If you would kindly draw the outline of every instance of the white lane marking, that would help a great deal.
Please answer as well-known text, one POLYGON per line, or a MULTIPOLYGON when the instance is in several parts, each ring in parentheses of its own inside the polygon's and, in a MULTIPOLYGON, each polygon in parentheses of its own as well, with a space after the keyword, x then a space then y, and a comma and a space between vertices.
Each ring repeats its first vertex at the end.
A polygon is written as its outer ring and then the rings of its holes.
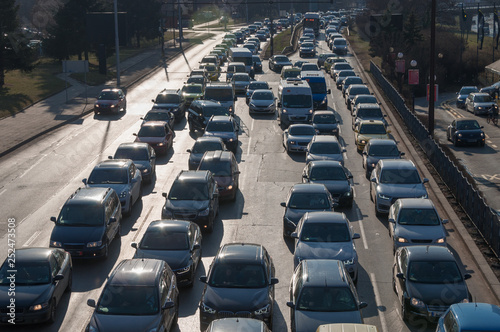
POLYGON ((42 155, 37 161, 22 174, 18 177, 21 178, 23 177, 36 166, 43 160, 46 155, 42 155))
POLYGON ((497 148, 497 145, 492 144, 491 146, 495 148, 497 148))
POLYGON ((36 231, 23 245, 23 247, 27 247, 30 246, 41 233, 40 231, 36 231))
MULTIPOLYGON (((377 307, 381 307, 382 305, 380 295, 377 284, 376 283, 375 275, 374 273, 370 273, 370 277, 371 283, 373 286, 374 293, 377 306, 377 307)), ((382 331, 387 332, 387 325, 384 311, 380 310, 378 310, 381 324, 382 328, 382 331)))
POLYGON ((0 193, 0 195, 1 195, 7 191, 7 189, 3 189, 0 193))
MULTIPOLYGON (((247 157, 250 154, 251 144, 252 139, 252 135, 248 135, 250 136, 248 143, 247 152, 247 157)), ((250 132, 253 132, 254 124, 254 120, 256 119, 252 118, 251 126, 250 128, 250 132)))
POLYGON ((364 249, 367 250, 368 250, 368 246, 367 242, 363 225, 362 220, 362 216, 360 211, 359 208, 355 210, 357 215, 360 228, 362 241, 363 241, 364 249))

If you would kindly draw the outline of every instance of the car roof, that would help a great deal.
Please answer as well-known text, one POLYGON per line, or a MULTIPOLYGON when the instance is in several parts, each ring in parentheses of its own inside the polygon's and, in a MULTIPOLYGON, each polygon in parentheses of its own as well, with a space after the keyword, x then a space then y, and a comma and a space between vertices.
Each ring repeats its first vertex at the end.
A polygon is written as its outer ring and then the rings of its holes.
POLYGON ((361 126, 365 124, 374 124, 381 125, 385 126, 384 122, 380 120, 362 120, 361 122, 360 120, 359 126, 361 126))
POLYGON ((373 138, 375 139, 370 139, 368 143, 366 144, 373 145, 386 145, 397 146, 397 143, 392 139, 383 139, 373 138))
POLYGON ((400 202, 400 208, 405 209, 403 208, 418 209, 434 209, 435 207, 432 201, 433 200, 428 199, 416 198, 401 198, 397 200, 401 201, 400 202))
POLYGON ((92 203, 101 202, 108 193, 109 191, 114 190, 110 188, 98 187, 82 187, 84 188, 79 188, 70 196, 65 204, 85 204, 92 203))
POLYGON ((48 261, 48 257, 50 256, 52 252, 56 250, 55 248, 30 247, 32 248, 16 248, 15 254, 16 263, 24 263, 33 262, 48 261))
POLYGON ((455 313, 456 320, 457 320, 462 331, 466 330, 483 331, 496 331, 500 325, 500 307, 496 305, 487 303, 458 303, 451 305, 450 309, 455 313))
POLYGON ((289 126, 289 129, 294 128, 298 128, 302 127, 307 128, 314 127, 310 124, 293 124, 289 126))
POLYGON ((303 267, 303 282, 304 286, 319 287, 326 287, 324 286, 332 287, 345 286, 349 283, 344 271, 343 263, 341 261, 332 259, 317 259, 307 260, 300 261, 303 267))
POLYGON ((324 167, 339 168, 343 168, 343 167, 340 161, 330 160, 314 160, 309 162, 311 168, 318 167, 324 167))
POLYGON ((411 160, 403 159, 383 159, 379 161, 381 168, 384 168, 389 169, 387 168, 396 169, 416 169, 416 167, 412 161, 411 160))
POLYGON ((339 143, 339 142, 336 136, 332 135, 315 135, 312 140, 311 142, 315 142, 330 143, 339 143))
POLYGON ((476 96, 491 96, 487 93, 481 92, 474 92, 476 93, 472 93, 469 95, 476 96))
POLYGON ((328 110, 318 110, 313 113, 313 117, 315 115, 335 115, 335 112, 328 110))
POLYGON ((121 143, 117 149, 117 150, 122 148, 131 149, 147 149, 149 148, 149 144, 144 142, 130 142, 126 143, 121 143))
POLYGON ((149 121, 141 125, 141 127, 148 126, 154 127, 155 126, 160 126, 165 127, 165 122, 161 121, 149 121))
POLYGON ((99 168, 125 168, 129 166, 132 161, 129 159, 110 159, 102 161, 95 166, 94 169, 99 168))
POLYGON ((116 88, 109 88, 101 90, 101 92, 118 92, 123 90, 116 88))
POLYGON ((204 106, 222 106, 219 102, 212 100, 206 100, 198 99, 192 102, 198 104, 199 104, 203 107, 204 106))
POLYGON ((456 261, 452 253, 447 247, 432 245, 426 246, 413 246, 403 247, 407 252, 410 261, 456 261))
POLYGON ((232 118, 230 116, 220 115, 214 115, 210 120, 210 121, 217 122, 232 122, 232 118))
POLYGON ((316 212, 306 212, 304 216, 304 223, 346 223, 348 222, 346 217, 344 213, 329 211, 318 211, 316 212))
POLYGON ((269 83, 266 81, 254 81, 250 82, 250 85, 255 84, 265 84, 269 86, 269 83))
POLYGON ((246 331, 264 331, 264 322, 260 320, 252 318, 233 317, 231 318, 227 318, 217 319, 212 321, 207 332, 223 332, 246 331))
POLYGON ((216 151, 206 151, 201 160, 200 165, 205 161, 218 162, 231 162, 233 153, 230 151, 214 150, 216 151))
POLYGON ((208 177, 210 173, 210 171, 204 170, 182 170, 177 177, 176 180, 183 181, 193 181, 197 182, 200 181, 205 182, 208 177))
POLYGON ((368 88, 365 84, 350 84, 348 89, 352 90, 350 89, 361 88, 365 88, 369 89, 368 88))
POLYGON ((114 270, 109 279, 108 284, 115 286, 149 286, 156 285, 159 283, 158 279, 166 263, 164 261, 155 259, 144 259, 128 259, 122 260, 114 270))
POLYGON ((357 110, 363 109, 366 108, 374 108, 381 109, 380 105, 375 103, 359 103, 357 106, 357 110))
POLYGON ((219 251, 215 259, 217 261, 224 261, 224 263, 239 263, 244 262, 249 264, 254 263, 259 263, 263 261, 264 251, 265 250, 263 246, 259 244, 247 243, 230 243, 222 246, 219 251))
POLYGON ((219 142, 223 143, 223 141, 220 137, 210 136, 201 136, 196 139, 195 143, 198 142, 219 142))
POLYGON ((321 192, 324 193, 328 193, 328 191, 324 184, 316 183, 298 183, 300 184, 295 184, 290 190, 294 193, 317 193, 321 192))
POLYGON ((183 232, 187 232, 191 223, 190 221, 182 220, 156 220, 151 222, 148 226, 146 231, 150 229, 159 228, 163 229, 167 229, 171 231, 183 232))

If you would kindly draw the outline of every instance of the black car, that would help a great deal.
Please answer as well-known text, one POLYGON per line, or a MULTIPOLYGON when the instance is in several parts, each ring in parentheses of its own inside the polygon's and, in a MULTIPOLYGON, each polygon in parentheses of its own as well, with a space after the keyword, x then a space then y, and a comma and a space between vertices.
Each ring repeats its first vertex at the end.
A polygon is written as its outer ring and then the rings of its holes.
POLYGON ((258 55, 254 55, 252 56, 254 71, 259 73, 262 72, 262 61, 258 55))
POLYGON ((339 134, 338 121, 333 111, 322 110, 324 111, 315 111, 312 116, 312 124, 318 135, 335 135, 338 139, 339 134))
POLYGON ((15 258, 9 255, 0 268, 0 324, 33 324, 47 321, 52 324, 56 319, 56 309, 64 293, 71 291, 72 283, 72 262, 70 254, 62 249, 50 248, 20 248, 15 250, 15 258), (12 265, 13 261, 15 265, 14 279, 12 279, 12 265), (11 289, 11 283, 15 283, 15 289, 11 289), (14 316, 8 314, 15 311, 14 316))
POLYGON ((135 142, 133 143, 124 143, 120 144, 115 153, 113 157, 109 156, 108 159, 129 159, 133 161, 136 167, 140 170, 143 181, 150 183, 156 174, 156 154, 153 148, 147 143, 135 142))
POLYGON ((156 99, 151 100, 154 104, 152 109, 166 109, 170 111, 174 114, 176 121, 180 121, 181 119, 185 117, 185 101, 183 97, 180 89, 176 90, 170 90, 164 89, 157 95, 156 99))
POLYGON ((238 137, 239 133, 239 125, 236 121, 232 116, 212 116, 208 122, 205 130, 204 137, 220 137, 224 142, 228 150, 229 150, 236 154, 239 145, 239 141, 238 137))
POLYGON ((133 258, 148 258, 164 260, 177 276, 177 284, 181 286, 186 285, 192 287, 198 264, 201 260, 202 252, 201 244, 202 238, 201 232, 199 226, 193 222, 182 220, 158 220, 150 223, 139 243, 134 242, 130 245, 137 250, 133 258))
POLYGON ((209 100, 196 100, 191 103, 188 109, 188 123, 190 132, 198 131, 203 133, 208 122, 213 115, 225 115, 229 117, 230 113, 226 107, 222 105, 218 102, 209 100))
POLYGON ((231 151, 223 151, 218 150, 214 151, 206 151, 199 165, 198 170, 208 170, 212 173, 217 183, 220 199, 227 199, 233 201, 235 200, 239 189, 239 175, 240 173, 237 161, 234 155, 231 151))
POLYGON ((362 153, 363 157, 363 167, 365 170, 365 174, 368 179, 370 175, 380 159, 400 159, 406 154, 404 152, 400 152, 395 141, 391 139, 374 139, 369 140, 367 144, 366 144, 362 153))
POLYGON ((269 69, 276 72, 280 73, 282 68, 287 65, 291 66, 292 64, 288 57, 285 55, 273 55, 269 60, 269 69))
POLYGON ((200 330, 205 331, 210 322, 216 319, 231 316, 261 319, 272 329, 272 321, 274 302, 274 285, 278 283, 273 262, 268 252, 262 245, 245 243, 230 243, 222 246, 215 257, 206 276, 200 277, 200 281, 206 284, 199 304, 200 314, 200 330))
POLYGON ((470 302, 470 295, 465 280, 469 279, 472 275, 462 273, 453 254, 447 247, 430 245, 422 246, 401 247, 395 253, 393 269, 393 286, 401 305, 401 313, 403 320, 409 320, 412 316, 421 317, 431 321, 436 321, 453 303, 470 302))
POLYGON ((452 142, 454 146, 458 146, 460 144, 477 144, 482 147, 485 146, 485 135, 482 129, 483 127, 474 119, 460 118, 462 119, 456 119, 448 126, 447 131, 447 139, 452 142))
POLYGON ((219 210, 219 195, 217 185, 215 179, 210 171, 189 171, 183 170, 178 175, 174 181, 168 193, 161 194, 167 199, 162 210, 162 219, 171 219, 190 220, 200 225, 202 229, 211 232, 213 231, 214 221, 219 210))
POLYGON ((220 137, 199 137, 195 142, 192 147, 192 148, 187 150, 186 152, 190 153, 188 164, 188 170, 197 170, 200 162, 206 151, 210 151, 223 150, 221 151, 227 150, 225 144, 220 137))

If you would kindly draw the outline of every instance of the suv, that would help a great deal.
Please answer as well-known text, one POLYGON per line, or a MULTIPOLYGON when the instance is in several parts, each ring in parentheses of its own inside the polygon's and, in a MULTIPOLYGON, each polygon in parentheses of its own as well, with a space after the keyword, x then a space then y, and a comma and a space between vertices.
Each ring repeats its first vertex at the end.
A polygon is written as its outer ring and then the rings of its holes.
POLYGON ((234 103, 237 99, 232 83, 219 83, 221 82, 213 83, 213 82, 206 85, 204 92, 203 99, 210 100, 218 102, 228 110, 230 114, 234 114, 235 110, 235 105, 234 103))
POLYGON ((359 301, 356 289, 352 280, 341 261, 332 259, 314 259, 312 260, 302 260, 294 271, 290 286, 290 301, 285 304, 291 308, 290 314, 292 331, 315 331, 321 324, 338 323, 363 323, 361 309, 367 307, 367 303, 359 301), (314 315, 310 314, 312 311, 314 315))
POLYGON ((170 331, 177 323, 179 307, 179 291, 176 284, 176 276, 165 261, 154 259, 127 259, 120 262, 111 274, 97 302, 92 299, 87 299, 87 305, 95 309, 86 331, 132 330, 137 331, 170 331))
POLYGON ((198 170, 207 170, 211 171, 217 183, 220 199, 227 198, 232 201, 235 201, 239 186, 239 176, 240 172, 238 168, 238 164, 234 154, 230 151, 223 151, 218 150, 214 151, 206 151, 199 165, 198 170))
POLYGON ((211 117, 215 115, 224 115, 229 116, 230 114, 227 108, 223 106, 218 102, 207 100, 195 100, 190 106, 188 110, 188 114, 187 119, 190 132, 199 131, 204 132, 207 124, 211 117))
POLYGON ((218 252, 210 266, 207 276, 200 277, 200 281, 206 284, 200 301, 200 330, 205 331, 209 323, 214 319, 232 316, 262 319, 272 329, 272 323, 274 300, 274 285, 278 283, 273 262, 268 252, 262 245, 246 243, 232 243, 223 245, 218 252))
POLYGON ((238 138, 239 130, 239 126, 235 119, 231 116, 212 116, 208 122, 206 126, 204 136, 219 137, 223 140, 226 145, 227 149, 232 151, 235 155, 238 148, 239 142, 238 138))
POLYGON ((219 193, 215 179, 210 171, 189 171, 183 170, 178 174, 171 187, 169 192, 161 194, 167 199, 162 209, 162 219, 172 219, 189 220, 195 222, 204 230, 211 232, 213 231, 215 217, 218 213, 219 209, 219 193))
POLYGON ((147 143, 136 142, 134 143, 124 143, 120 144, 115 153, 114 156, 109 156, 108 159, 129 159, 133 161, 136 166, 141 172, 142 178, 145 182, 150 183, 154 177, 156 173, 156 155, 154 149, 147 143))
POLYGON ((102 257, 107 258, 109 246, 114 237, 120 237, 121 221, 122 217, 120 201, 115 191, 111 188, 79 188, 76 192, 71 195, 65 203, 59 214, 58 218, 54 217, 50 218, 55 224, 50 237, 50 247, 61 248, 69 252, 73 257, 88 258, 102 257))
POLYGON ((152 99, 153 104, 154 102, 153 108, 166 109, 170 110, 174 114, 176 121, 180 121, 181 119, 185 117, 185 101, 183 97, 180 89, 176 90, 169 90, 165 89, 157 95, 156 99, 152 99))
POLYGON ((92 171, 88 179, 83 179, 83 182, 89 187, 109 187, 114 189, 119 196, 122 209, 122 212, 127 216, 131 214, 132 207, 135 202, 141 198, 142 194, 142 178, 140 170, 135 165, 131 159, 114 159, 112 160, 105 160, 96 165, 92 171))

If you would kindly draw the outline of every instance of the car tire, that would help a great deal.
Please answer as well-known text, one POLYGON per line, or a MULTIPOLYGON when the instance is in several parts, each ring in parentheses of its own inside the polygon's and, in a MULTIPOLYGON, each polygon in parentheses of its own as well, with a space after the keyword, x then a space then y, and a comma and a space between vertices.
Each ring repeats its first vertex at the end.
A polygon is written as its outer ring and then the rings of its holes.
POLYGON ((130 198, 128 206, 128 208, 124 213, 125 216, 127 217, 131 215, 132 209, 132 199, 130 198))
POLYGON ((176 326, 177 326, 178 322, 179 306, 179 300, 177 297, 177 304, 176 304, 174 317, 172 321, 171 329, 176 326))
POLYGON ((54 297, 51 302, 50 309, 49 307, 50 314, 48 319, 48 323, 51 324, 52 324, 56 321, 57 305, 56 300, 54 297))
POLYGON ((68 283, 65 289, 65 293, 70 293, 72 289, 72 281, 73 277, 72 276, 72 271, 70 268, 69 279, 68 283))
POLYGON ((209 221, 208 226, 206 229, 207 234, 208 233, 212 233, 214 228, 214 221, 215 217, 213 218, 209 221))
POLYGON ((407 322, 409 319, 409 314, 407 308, 405 304, 404 298, 402 298, 401 303, 401 314, 403 321, 407 322))
POLYGON ((457 147, 459 145, 457 140, 456 137, 453 139, 453 146, 457 147))

